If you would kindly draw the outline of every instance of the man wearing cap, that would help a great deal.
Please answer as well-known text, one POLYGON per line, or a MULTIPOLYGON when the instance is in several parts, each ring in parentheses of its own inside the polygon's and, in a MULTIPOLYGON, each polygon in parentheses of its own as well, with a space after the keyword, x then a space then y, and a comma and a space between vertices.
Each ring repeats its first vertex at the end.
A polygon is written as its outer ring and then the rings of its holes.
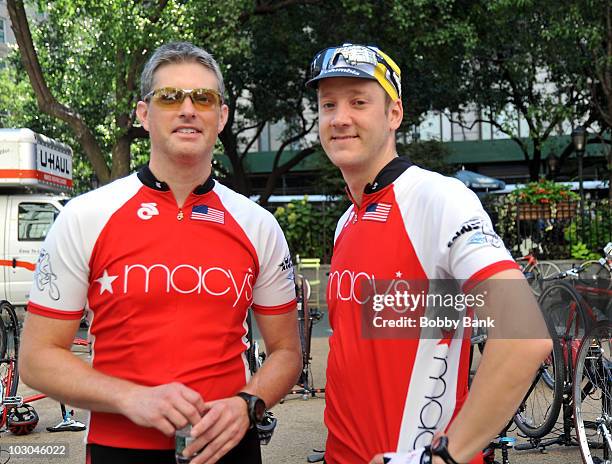
MULTIPOLYGON (((400 70, 390 57, 376 47, 346 44, 321 50, 313 60, 308 86, 318 89, 320 141, 331 161, 341 170, 352 204, 338 222, 327 291, 330 320, 333 331, 328 362, 325 418, 328 434, 325 459, 328 464, 419 462, 450 463, 481 462, 480 452, 503 427, 518 405, 542 360, 550 353, 552 347, 536 303, 518 267, 507 252, 476 196, 459 181, 420 168, 397 155, 394 136, 403 119, 400 70), (490 295, 477 317, 510 315, 517 320, 529 320, 542 337, 523 340, 500 340, 498 329, 493 328, 468 400, 469 328, 460 327, 450 331, 421 327, 389 330, 389 325, 373 323, 368 317, 376 297, 393 295, 399 290, 420 287, 425 295, 441 279, 455 280, 463 293, 490 295), (504 293, 512 286, 512 303, 504 293)), ((405 317, 406 309, 395 304, 375 311, 379 322, 394 312, 405 317)), ((431 308, 421 305, 412 309, 415 315, 430 314, 431 308)))

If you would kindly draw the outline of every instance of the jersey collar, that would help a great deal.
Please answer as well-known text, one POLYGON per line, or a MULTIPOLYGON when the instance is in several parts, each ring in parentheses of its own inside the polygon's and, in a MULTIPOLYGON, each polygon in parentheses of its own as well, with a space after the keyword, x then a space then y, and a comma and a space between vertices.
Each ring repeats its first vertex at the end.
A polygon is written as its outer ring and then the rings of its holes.
MULTIPOLYGON (((170 189, 167 183, 158 180, 151 171, 148 165, 145 165, 138 170, 137 175, 140 181, 149 188, 160 191, 169 191, 170 189)), ((211 191, 214 187, 214 180, 211 174, 204 183, 198 186, 194 189, 193 193, 197 195, 201 195, 211 191)))
POLYGON ((376 193, 393 183, 402 173, 412 165, 412 163, 407 156, 402 157, 397 157, 390 161, 378 174, 372 183, 366 184, 364 191, 365 195, 376 193))

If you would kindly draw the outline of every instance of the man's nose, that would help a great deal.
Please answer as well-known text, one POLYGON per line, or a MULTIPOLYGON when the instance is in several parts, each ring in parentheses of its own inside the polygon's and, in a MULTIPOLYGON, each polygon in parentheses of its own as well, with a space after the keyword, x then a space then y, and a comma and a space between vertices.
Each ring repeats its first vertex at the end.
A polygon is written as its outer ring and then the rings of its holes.
POLYGON ((339 103, 336 107, 332 117, 331 124, 334 126, 342 126, 350 124, 351 119, 350 114, 350 109, 348 105, 339 103))
POLYGON ((195 117, 196 113, 196 109, 190 95, 187 95, 181 104, 180 109, 180 116, 188 118, 192 118, 195 117))

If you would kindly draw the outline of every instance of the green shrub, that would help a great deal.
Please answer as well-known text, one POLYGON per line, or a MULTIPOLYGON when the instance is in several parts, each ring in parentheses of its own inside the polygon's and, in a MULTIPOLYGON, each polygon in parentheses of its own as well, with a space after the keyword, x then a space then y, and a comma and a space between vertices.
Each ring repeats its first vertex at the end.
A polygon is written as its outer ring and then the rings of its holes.
POLYGON ((348 204, 346 200, 330 201, 318 206, 309 202, 307 196, 300 200, 294 200, 284 206, 280 206, 275 210, 274 215, 283 230, 293 257, 297 254, 303 257, 314 258, 319 258, 324 262, 329 262, 332 252, 335 229, 338 219, 345 210, 348 204))

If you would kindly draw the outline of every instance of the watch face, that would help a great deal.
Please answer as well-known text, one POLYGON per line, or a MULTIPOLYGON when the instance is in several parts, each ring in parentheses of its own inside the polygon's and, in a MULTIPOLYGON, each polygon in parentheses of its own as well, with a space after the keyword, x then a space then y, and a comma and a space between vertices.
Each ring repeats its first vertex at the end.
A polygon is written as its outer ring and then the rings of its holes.
POLYGON ((259 423, 263 420, 265 413, 266 408, 265 405, 264 401, 258 398, 257 399, 254 406, 254 415, 257 422, 258 423, 259 423))

